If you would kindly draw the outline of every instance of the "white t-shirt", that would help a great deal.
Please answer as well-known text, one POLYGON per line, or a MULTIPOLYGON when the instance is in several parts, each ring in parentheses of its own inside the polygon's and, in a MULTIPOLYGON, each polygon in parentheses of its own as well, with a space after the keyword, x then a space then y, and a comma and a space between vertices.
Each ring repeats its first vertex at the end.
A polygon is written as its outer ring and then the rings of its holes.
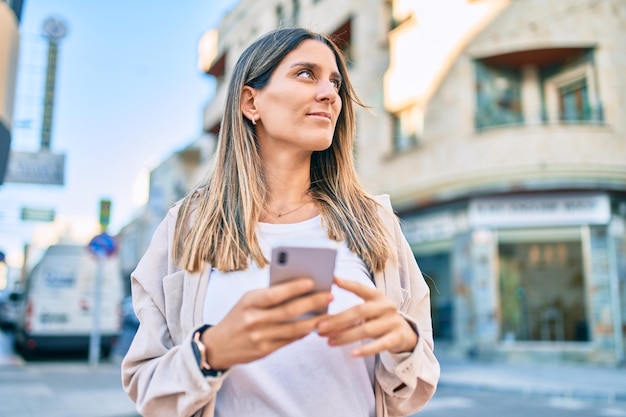
MULTIPOLYGON (((276 416, 347 417, 375 416, 374 375, 374 357, 355 358, 350 355, 350 350, 355 346, 329 347, 326 339, 312 333, 304 338, 280 349, 266 357, 247 364, 234 366, 218 392, 216 403, 216 417, 276 416)), ((261 269, 253 262, 248 270, 225 273, 215 270, 211 273, 206 295, 203 314, 204 323, 217 324, 247 291, 269 286, 269 266, 261 269)), ((260 223, 256 234, 264 254, 269 260, 271 249, 287 240, 302 239, 306 241, 328 240, 326 229, 322 228, 321 216, 294 224, 276 224, 260 223)), ((335 276, 356 281, 371 287, 375 287, 363 261, 342 242, 338 246, 335 276)), ((329 313, 338 313, 363 301, 351 293, 333 286, 332 291, 334 298, 329 307, 329 313)))

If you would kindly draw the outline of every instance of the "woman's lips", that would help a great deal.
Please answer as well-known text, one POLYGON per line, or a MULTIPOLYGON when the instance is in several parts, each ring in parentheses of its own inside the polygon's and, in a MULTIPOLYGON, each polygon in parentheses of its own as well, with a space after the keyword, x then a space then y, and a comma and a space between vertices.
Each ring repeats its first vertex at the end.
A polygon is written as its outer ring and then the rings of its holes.
POLYGON ((323 112, 315 112, 313 113, 309 113, 308 116, 324 119, 330 121, 332 120, 331 116, 329 113, 323 112))

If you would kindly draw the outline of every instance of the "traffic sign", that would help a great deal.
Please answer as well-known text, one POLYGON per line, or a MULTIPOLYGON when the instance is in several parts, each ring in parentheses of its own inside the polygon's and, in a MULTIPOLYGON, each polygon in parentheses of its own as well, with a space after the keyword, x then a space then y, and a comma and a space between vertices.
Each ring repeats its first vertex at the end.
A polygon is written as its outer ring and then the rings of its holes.
POLYGON ((92 238, 88 245, 90 251, 95 255, 100 257, 111 256, 116 252, 117 248, 117 244, 116 239, 112 236, 105 233, 101 233, 92 238))

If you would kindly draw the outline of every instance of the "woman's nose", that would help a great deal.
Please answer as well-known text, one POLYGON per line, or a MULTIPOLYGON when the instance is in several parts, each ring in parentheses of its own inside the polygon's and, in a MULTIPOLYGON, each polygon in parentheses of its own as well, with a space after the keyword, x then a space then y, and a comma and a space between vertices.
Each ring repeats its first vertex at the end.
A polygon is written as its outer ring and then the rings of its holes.
POLYGON ((320 87, 319 87, 317 99, 321 101, 326 100, 333 102, 337 99, 338 95, 335 85, 332 81, 327 81, 329 82, 324 82, 320 83, 320 87))

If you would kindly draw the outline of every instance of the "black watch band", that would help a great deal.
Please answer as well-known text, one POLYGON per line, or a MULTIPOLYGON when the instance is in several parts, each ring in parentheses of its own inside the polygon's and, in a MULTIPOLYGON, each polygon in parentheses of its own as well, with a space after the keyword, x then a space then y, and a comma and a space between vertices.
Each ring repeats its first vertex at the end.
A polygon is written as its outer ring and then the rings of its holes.
POLYGON ((212 325, 206 324, 196 330, 193 334, 191 343, 195 358, 202 373, 206 377, 215 377, 220 376, 227 370, 221 370, 213 369, 210 365, 206 360, 206 349, 204 345, 201 340, 201 336, 203 332, 212 327, 212 325))

